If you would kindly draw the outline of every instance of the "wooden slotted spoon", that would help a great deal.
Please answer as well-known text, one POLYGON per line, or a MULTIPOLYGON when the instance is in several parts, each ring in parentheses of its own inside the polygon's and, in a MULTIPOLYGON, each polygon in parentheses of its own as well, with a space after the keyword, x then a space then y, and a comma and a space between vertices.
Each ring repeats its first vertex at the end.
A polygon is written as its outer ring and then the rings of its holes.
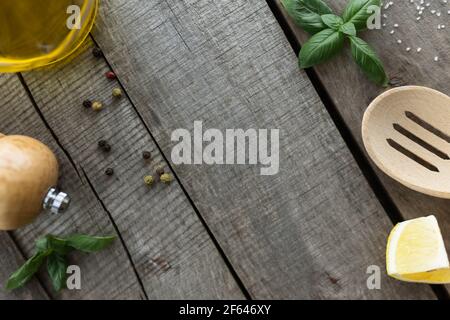
POLYGON ((365 147, 369 155, 379 168, 388 175, 411 189, 433 196, 450 199, 450 97, 438 91, 429 88, 416 86, 406 86, 390 90, 382 94, 373 101, 365 112, 362 125, 362 135, 365 147))

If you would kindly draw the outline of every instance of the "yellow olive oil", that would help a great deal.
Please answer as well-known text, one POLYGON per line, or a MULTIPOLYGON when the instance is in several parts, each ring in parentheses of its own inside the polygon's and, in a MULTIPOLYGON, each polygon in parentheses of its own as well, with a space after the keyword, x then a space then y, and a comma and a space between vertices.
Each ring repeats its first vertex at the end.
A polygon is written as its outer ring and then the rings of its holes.
POLYGON ((68 56, 80 46, 91 30, 96 16, 98 5, 98 0, 0 0, 0 72, 15 72, 29 70, 51 64, 68 56))

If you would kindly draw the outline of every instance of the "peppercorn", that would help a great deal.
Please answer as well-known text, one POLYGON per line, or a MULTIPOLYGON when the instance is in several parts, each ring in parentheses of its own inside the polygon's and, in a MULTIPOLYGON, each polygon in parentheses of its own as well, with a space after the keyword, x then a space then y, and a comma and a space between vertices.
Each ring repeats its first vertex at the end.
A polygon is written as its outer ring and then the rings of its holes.
POLYGON ((91 108, 92 106, 92 102, 90 100, 86 100, 83 102, 83 106, 86 108, 91 108))
POLYGON ((110 152, 111 150, 111 146, 104 140, 100 140, 98 143, 99 148, 100 148, 105 152, 110 152))
POLYGON ((108 176, 112 176, 114 173, 114 169, 110 168, 108 168, 105 170, 105 174, 108 176))
POLYGON ((144 183, 150 186, 154 183, 154 177, 151 175, 147 175, 149 176, 145 176, 144 179, 144 183))
POLYGON ((155 171, 156 171, 156 172, 158 175, 159 176, 163 175, 165 172, 164 167, 162 166, 158 166, 155 171))
POLYGON ((110 71, 108 71, 105 75, 108 79, 112 80, 116 79, 116 74, 114 72, 110 71))
POLYGON ((142 154, 143 158, 146 160, 152 159, 151 158, 151 153, 148 151, 144 151, 142 154))
POLYGON ((92 108, 94 111, 98 111, 97 112, 102 110, 103 108, 103 104, 101 102, 97 101, 96 101, 92 103, 92 108))
POLYGON ((122 90, 119 88, 114 88, 112 92, 113 97, 120 98, 122 97, 122 90))
POLYGON ((103 53, 101 49, 97 47, 95 47, 94 49, 93 47, 92 53, 94 57, 99 58, 103 57, 103 53))
POLYGON ((166 184, 170 184, 173 180, 173 179, 172 175, 168 173, 165 173, 160 176, 160 181, 166 184))
POLYGON ((104 148, 108 143, 104 140, 100 140, 98 143, 98 145, 100 148, 104 148))

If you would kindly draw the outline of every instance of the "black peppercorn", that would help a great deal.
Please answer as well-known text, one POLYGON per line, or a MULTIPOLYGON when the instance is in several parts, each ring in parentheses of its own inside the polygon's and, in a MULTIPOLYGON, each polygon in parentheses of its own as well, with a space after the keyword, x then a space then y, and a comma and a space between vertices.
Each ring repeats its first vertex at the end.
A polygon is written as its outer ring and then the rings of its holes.
POLYGON ((92 106, 92 101, 88 100, 86 100, 83 102, 83 106, 86 108, 91 108, 92 106))
POLYGON ((112 176, 114 173, 114 169, 110 168, 108 168, 105 170, 105 174, 108 176, 112 176))
POLYGON ((101 148, 104 152, 108 152, 111 151, 111 146, 104 140, 100 140, 98 143, 99 148, 101 148))
POLYGON ((108 143, 104 140, 100 140, 98 143, 98 145, 100 148, 104 148, 108 143))
POLYGON ((142 154, 142 155, 145 160, 149 160, 151 157, 151 153, 148 151, 144 151, 142 154))
POLYGON ((92 51, 93 56, 97 58, 101 58, 103 55, 103 53, 101 49, 97 47, 95 47, 92 51))

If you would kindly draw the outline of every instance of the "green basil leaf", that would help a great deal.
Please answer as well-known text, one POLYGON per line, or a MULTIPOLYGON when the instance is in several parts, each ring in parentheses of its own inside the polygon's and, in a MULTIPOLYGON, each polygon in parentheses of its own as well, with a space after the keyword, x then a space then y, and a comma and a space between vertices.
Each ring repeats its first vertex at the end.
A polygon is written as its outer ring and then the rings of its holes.
POLYGON ((350 36, 356 36, 357 32, 356 33, 356 29, 353 23, 349 22, 347 22, 341 26, 339 30, 343 33, 350 36))
POLYGON ((288 13, 293 19, 295 23, 301 27, 302 29, 311 34, 315 34, 327 28, 327 27, 323 22, 320 15, 332 14, 332 10, 328 6, 326 3, 321 0, 282 0, 282 4, 288 13))
POLYGON ((327 15, 322 15, 321 18, 324 24, 330 28, 337 31, 343 24, 344 23, 342 18, 333 14, 325 14, 327 15))
POLYGON ((67 267, 67 263, 65 257, 61 255, 54 251, 47 259, 47 267, 48 273, 52 281, 53 286, 56 292, 61 290, 61 289, 66 287, 66 283, 67 273, 66 275, 67 267))
POLYGON ((344 42, 344 35, 340 32, 330 29, 325 29, 310 38, 302 47, 299 56, 299 64, 301 68, 307 68, 312 66, 323 62, 329 59, 341 50, 343 46, 344 42))
POLYGON ((84 235, 74 235, 67 238, 67 245, 78 250, 88 253, 94 252, 102 250, 108 246, 117 238, 113 236, 109 237, 96 237, 84 235))
POLYGON ((372 13, 368 12, 369 7, 374 6, 381 7, 381 0, 351 0, 344 11, 343 16, 344 22, 352 22, 358 31, 363 30, 367 28, 367 21, 372 13))
POLYGON ((72 248, 69 247, 66 240, 62 238, 56 237, 52 235, 48 235, 42 238, 41 238, 36 241, 36 247, 38 251, 45 251, 50 249, 64 255, 71 251, 72 248))
POLYGON ((387 86, 389 79, 386 74, 384 69, 383 64, 375 52, 366 42, 359 38, 352 36, 348 38, 350 38, 352 54, 356 62, 361 68, 366 75, 374 82, 379 85, 387 86))
POLYGON ((51 252, 50 250, 46 250, 48 251, 38 252, 16 271, 10 276, 6 285, 6 289, 11 290, 21 287, 29 281, 32 277, 39 269, 43 261, 51 252))

